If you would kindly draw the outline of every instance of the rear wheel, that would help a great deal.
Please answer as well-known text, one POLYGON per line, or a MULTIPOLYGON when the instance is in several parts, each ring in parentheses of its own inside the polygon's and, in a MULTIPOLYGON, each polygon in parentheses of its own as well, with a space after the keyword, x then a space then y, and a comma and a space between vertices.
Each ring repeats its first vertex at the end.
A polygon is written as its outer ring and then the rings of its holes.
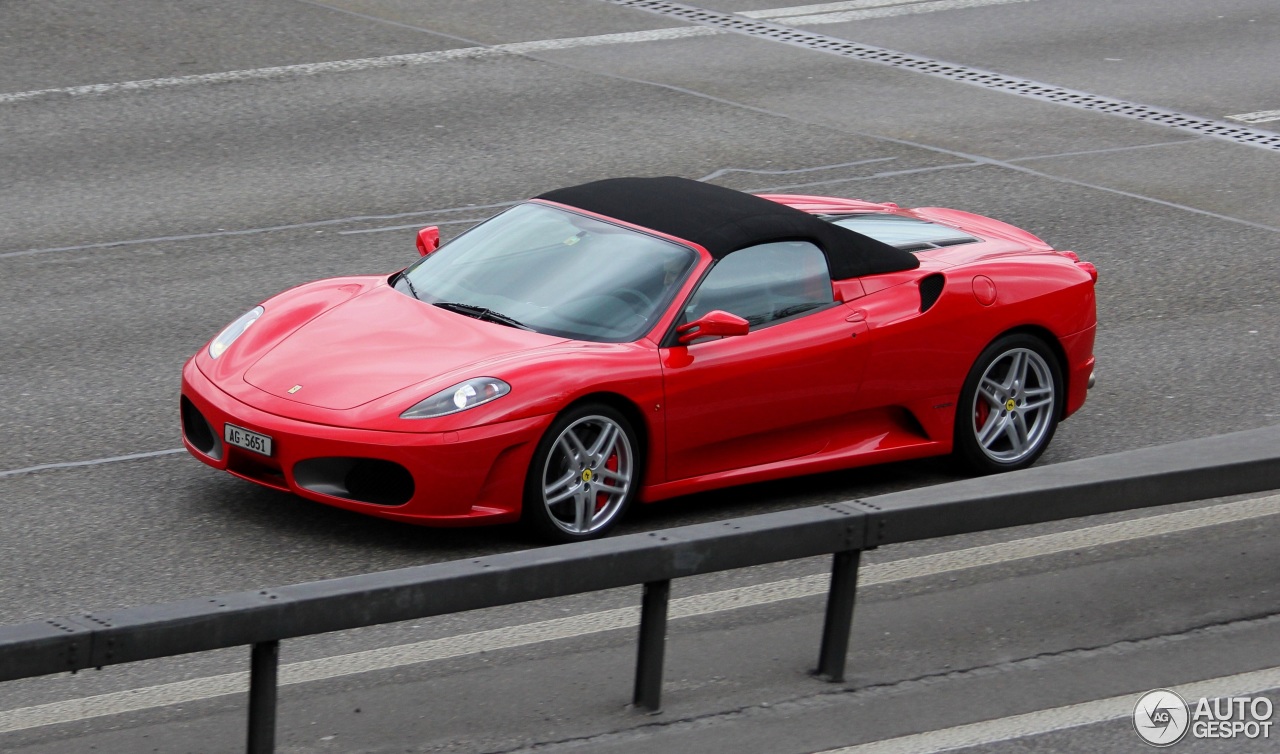
POLYGON ((636 494, 640 472, 640 455, 635 433, 626 417, 612 407, 602 404, 586 404, 571 409, 556 419, 543 437, 535 451, 526 481, 523 505, 522 520, 541 537, 560 542, 587 540, 603 536, 623 514, 636 494))
POLYGON ((1000 338, 985 349, 972 367, 963 387, 957 413, 955 435, 955 454, 968 470, 982 474, 1027 468, 1044 452, 1056 430, 1065 394, 1060 364, 1055 354, 1040 338, 1027 334, 1014 334, 1000 338))

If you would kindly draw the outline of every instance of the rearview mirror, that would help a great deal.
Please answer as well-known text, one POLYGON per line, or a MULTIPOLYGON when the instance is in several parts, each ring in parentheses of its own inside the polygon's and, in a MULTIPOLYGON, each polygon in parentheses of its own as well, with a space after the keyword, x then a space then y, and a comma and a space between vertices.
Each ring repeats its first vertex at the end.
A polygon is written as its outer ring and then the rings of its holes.
POLYGON ((417 235, 417 247, 421 256, 425 256, 436 250, 440 245, 440 232, 438 226, 428 226, 420 230, 417 235))
POLYGON ((748 334, 750 326, 747 320, 737 315, 721 310, 714 310, 693 321, 677 327, 678 343, 687 344, 696 339, 709 336, 738 336, 748 334))

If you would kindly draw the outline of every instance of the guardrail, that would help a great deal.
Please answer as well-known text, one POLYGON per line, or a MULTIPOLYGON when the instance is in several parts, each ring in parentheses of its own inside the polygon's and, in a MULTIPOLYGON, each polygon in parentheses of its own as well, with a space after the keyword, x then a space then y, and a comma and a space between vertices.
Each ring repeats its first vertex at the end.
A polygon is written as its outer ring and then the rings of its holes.
POLYGON ((861 551, 887 544, 1280 488, 1280 426, 1081 460, 842 503, 606 539, 323 581, 0 627, 0 681, 85 669, 244 645, 251 645, 247 751, 256 754, 274 751, 279 641, 291 638, 639 584, 644 584, 633 700, 638 709, 657 710, 660 706, 670 580, 675 578, 828 554, 835 557, 815 675, 831 681, 843 681, 861 551))

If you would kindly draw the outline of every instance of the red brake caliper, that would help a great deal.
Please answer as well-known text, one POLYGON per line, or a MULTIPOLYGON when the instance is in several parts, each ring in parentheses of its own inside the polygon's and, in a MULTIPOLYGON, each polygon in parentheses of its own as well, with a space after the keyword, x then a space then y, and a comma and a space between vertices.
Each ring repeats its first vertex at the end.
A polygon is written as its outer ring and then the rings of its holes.
POLYGON ((990 408, 985 401, 979 399, 975 411, 975 427, 979 433, 985 425, 990 413, 990 408))
MULTIPOLYGON (((598 492, 597 495, 595 510, 599 512, 607 505, 609 494, 602 492, 598 492)), ((618 455, 615 453, 606 460, 604 467, 611 471, 617 471, 618 465, 618 455)))

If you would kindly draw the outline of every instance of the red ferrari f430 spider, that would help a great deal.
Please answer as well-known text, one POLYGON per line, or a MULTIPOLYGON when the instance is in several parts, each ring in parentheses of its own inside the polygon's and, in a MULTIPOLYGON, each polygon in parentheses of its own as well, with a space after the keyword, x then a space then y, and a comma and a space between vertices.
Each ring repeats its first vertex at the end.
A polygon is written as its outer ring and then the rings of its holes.
POLYGON ((235 320, 189 360, 183 371, 181 416, 185 445, 197 459, 245 479, 331 505, 397 520, 436 526, 523 521, 553 541, 600 537, 631 505, 741 483, 951 453, 977 474, 1024 468, 1041 456, 1060 422, 1081 407, 1093 380, 1096 268, 1011 225, 966 212, 810 196, 754 195, 682 178, 615 178, 554 191, 508 209, 441 246, 435 227, 418 233, 419 260, 395 274, 324 279, 280 293, 235 320))

